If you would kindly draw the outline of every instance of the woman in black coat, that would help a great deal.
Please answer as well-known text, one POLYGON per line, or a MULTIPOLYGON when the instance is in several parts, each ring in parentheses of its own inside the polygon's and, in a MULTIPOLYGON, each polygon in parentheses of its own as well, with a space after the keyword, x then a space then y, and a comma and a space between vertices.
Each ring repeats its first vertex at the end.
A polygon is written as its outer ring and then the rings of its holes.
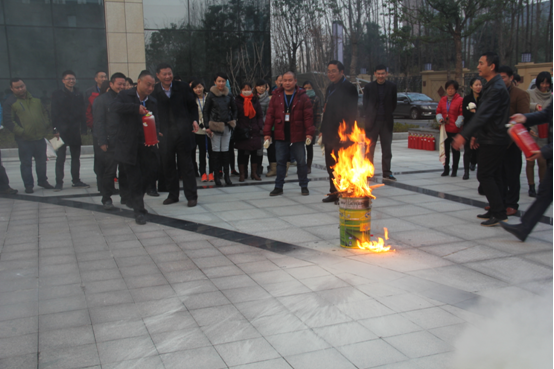
POLYGON ((250 156, 251 162, 251 179, 261 181, 257 171, 259 163, 258 152, 262 147, 263 128, 264 124, 263 117, 263 112, 258 98, 253 93, 251 83, 243 83, 241 86, 241 94, 235 98, 238 114, 237 125, 234 136, 235 142, 235 146, 238 150, 238 160, 240 177, 238 182, 244 182, 246 175, 246 167, 250 156))
MULTIPOLYGON (((306 93, 310 99, 313 109, 313 118, 314 126, 316 130, 315 136, 319 135, 317 131, 319 126, 319 118, 320 100, 315 91, 313 85, 310 81, 305 81, 302 86, 306 91, 306 93)), ((311 144, 306 146, 307 158, 308 174, 312 173, 311 172, 311 168, 313 160, 313 152, 314 140, 311 144)))
MULTIPOLYGON (((470 82, 470 86, 471 92, 464 97, 462 109, 464 120, 464 125, 468 124, 474 115, 478 106, 480 96, 483 86, 481 79, 477 78, 473 78, 470 82)), ((464 154, 463 158, 464 164, 464 171, 463 180, 469 179, 469 170, 475 170, 475 166, 477 162, 477 149, 472 149, 470 140, 464 145, 464 154)))
POLYGON ((236 126, 237 110, 235 100, 226 86, 228 77, 225 73, 220 72, 215 75, 214 82, 215 85, 211 87, 205 102, 203 111, 204 119, 204 124, 208 124, 206 131, 211 139, 214 161, 214 181, 217 186, 221 186, 220 175, 220 169, 223 164, 224 179, 227 186, 232 186, 229 174, 230 156, 230 147, 231 131, 236 126))

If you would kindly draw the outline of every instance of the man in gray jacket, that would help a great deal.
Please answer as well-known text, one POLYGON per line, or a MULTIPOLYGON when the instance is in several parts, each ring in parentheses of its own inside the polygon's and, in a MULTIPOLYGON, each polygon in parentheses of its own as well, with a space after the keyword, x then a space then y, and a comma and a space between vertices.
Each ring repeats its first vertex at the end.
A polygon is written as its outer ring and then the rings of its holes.
POLYGON ((502 221, 507 221, 507 215, 502 195, 501 182, 501 168, 508 144, 510 139, 505 126, 509 119, 510 96, 502 79, 498 73, 499 59, 497 53, 487 52, 480 57, 478 67, 479 73, 487 82, 482 90, 479 108, 469 124, 463 128, 462 132, 454 137, 452 145, 457 151, 469 140, 476 136, 479 145, 478 164, 479 168, 477 177, 490 205, 490 209, 487 213, 478 215, 479 219, 486 219, 480 225, 489 227, 498 225, 502 221))
POLYGON ((118 118, 117 114, 109 111, 109 108, 121 90, 125 89, 125 75, 121 73, 116 73, 111 76, 109 84, 109 89, 96 98, 93 103, 93 134, 95 138, 99 149, 95 150, 96 160, 97 183, 99 184, 99 190, 102 196, 102 202, 104 209, 109 210, 113 209, 113 204, 111 196, 115 192, 114 183, 114 179, 116 176, 117 164, 114 158, 114 139, 117 132, 117 122, 118 118))

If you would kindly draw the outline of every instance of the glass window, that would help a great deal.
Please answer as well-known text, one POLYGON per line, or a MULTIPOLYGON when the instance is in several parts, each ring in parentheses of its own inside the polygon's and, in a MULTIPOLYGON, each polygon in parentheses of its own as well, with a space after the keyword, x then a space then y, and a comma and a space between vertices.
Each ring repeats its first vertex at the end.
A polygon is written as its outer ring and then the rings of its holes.
POLYGON ((6 34, 5 27, 1 26, 0 29, 0 78, 10 78, 9 61, 8 57, 8 53, 6 41, 6 34))
MULTIPOLYGON (((60 75, 65 70, 69 69, 74 71, 77 75, 78 82, 89 78, 93 79, 96 71, 101 69, 107 70, 107 52, 105 31, 101 29, 57 28, 54 30, 57 65, 56 76, 60 75)), ((90 87, 84 86, 79 83, 81 89, 90 87)))
POLYGON ((55 26, 64 27, 73 27, 82 28, 86 27, 97 28, 105 28, 104 15, 104 8, 103 1, 99 0, 66 0, 52 3, 53 22, 55 26))
POLYGON ((62 87, 61 86, 61 77, 58 79, 23 79, 26 85, 27 91, 29 91, 33 97, 40 99, 43 104, 47 107, 50 105, 52 92, 62 87))
POLYGON ((55 58, 53 36, 53 32, 51 28, 37 27, 24 27, 6 26, 7 30, 9 50, 9 55, 11 68, 10 72, 12 77, 17 76, 24 78, 56 78, 55 58))
POLYGON ((4 4, 5 18, 6 24, 13 25, 40 26, 52 26, 52 11, 50 1, 40 0, 3 0, 4 4))
POLYGON ((0 2, 0 25, 3 24, 4 24, 4 8, 2 2, 0 2))

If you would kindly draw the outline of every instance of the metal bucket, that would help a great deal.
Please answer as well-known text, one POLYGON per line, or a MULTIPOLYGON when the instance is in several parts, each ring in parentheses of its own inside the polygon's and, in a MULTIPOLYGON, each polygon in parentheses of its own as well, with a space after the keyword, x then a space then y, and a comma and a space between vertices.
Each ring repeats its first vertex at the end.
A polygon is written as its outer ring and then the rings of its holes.
POLYGON ((340 229, 340 246, 346 248, 357 248, 357 241, 370 241, 371 225, 371 199, 367 197, 365 198, 340 198, 339 205, 340 229))

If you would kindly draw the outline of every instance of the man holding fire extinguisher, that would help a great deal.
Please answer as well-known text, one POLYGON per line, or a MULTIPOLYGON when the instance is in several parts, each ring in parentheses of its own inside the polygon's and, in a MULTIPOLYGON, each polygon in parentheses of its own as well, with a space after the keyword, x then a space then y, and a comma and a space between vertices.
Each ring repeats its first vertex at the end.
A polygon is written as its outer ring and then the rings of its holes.
POLYGON ((126 204, 134 209, 136 223, 140 225, 146 224, 146 216, 147 212, 144 206, 144 196, 147 184, 151 181, 152 173, 157 165, 156 151, 159 149, 154 145, 147 145, 143 123, 143 116, 151 112, 156 120, 156 131, 158 126, 157 118, 158 113, 156 100, 151 96, 155 86, 155 79, 149 71, 145 70, 140 73, 137 83, 137 87, 121 91, 112 104, 109 109, 119 115, 120 127, 116 138, 115 151, 115 158, 123 171, 122 175, 126 176, 129 189, 129 197, 126 204))
POLYGON ((539 151, 535 151, 531 157, 527 158, 528 161, 534 161, 543 157, 547 162, 547 170, 544 176, 541 180, 537 197, 531 206, 525 212, 521 218, 521 224, 515 225, 506 224, 501 223, 502 228, 511 233, 519 239, 524 242, 544 213, 549 207, 553 199, 553 154, 552 137, 553 119, 552 102, 544 110, 529 114, 517 114, 511 117, 512 122, 524 124, 526 127, 530 127, 548 122, 549 126, 548 140, 548 144, 543 146, 539 151))

